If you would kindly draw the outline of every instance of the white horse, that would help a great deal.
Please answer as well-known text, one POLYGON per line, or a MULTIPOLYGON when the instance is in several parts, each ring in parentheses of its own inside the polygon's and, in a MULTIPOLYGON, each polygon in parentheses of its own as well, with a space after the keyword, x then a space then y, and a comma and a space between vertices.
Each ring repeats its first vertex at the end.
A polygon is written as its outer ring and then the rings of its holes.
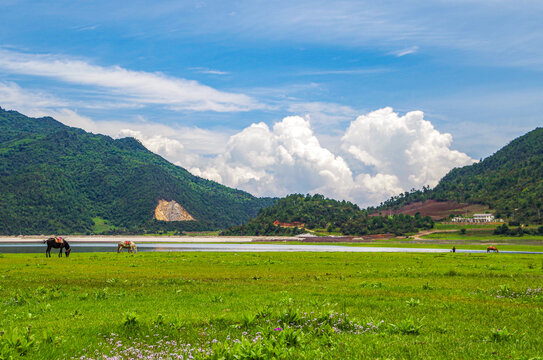
POLYGON ((122 248, 128 248, 128 252, 131 253, 137 253, 137 249, 136 244, 132 241, 128 241, 128 240, 126 241, 122 241, 118 243, 118 247, 117 252, 120 253, 122 248))

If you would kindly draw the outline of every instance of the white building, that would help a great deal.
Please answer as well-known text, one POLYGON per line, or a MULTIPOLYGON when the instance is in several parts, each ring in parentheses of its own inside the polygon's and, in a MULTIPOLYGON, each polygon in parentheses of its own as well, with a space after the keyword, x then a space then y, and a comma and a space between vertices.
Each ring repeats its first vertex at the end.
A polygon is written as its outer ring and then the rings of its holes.
POLYGON ((495 217, 491 214, 474 214, 473 217, 468 218, 460 217, 455 217, 451 220, 452 222, 463 223, 476 223, 497 222, 501 222, 504 220, 495 220, 495 217))
POLYGON ((476 222, 490 222, 494 221, 494 216, 491 214, 475 214, 474 213, 473 218, 476 222))

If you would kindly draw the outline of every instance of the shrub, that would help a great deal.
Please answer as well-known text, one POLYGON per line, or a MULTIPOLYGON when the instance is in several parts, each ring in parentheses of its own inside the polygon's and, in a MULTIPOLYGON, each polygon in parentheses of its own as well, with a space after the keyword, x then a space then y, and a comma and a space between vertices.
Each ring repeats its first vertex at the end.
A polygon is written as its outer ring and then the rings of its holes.
POLYGON ((25 331, 20 331, 17 327, 8 332, 0 331, 0 359, 11 359, 18 355, 23 356, 30 352, 34 348, 35 344, 35 339, 32 334, 31 336, 30 327, 25 331))
POLYGON ((421 303, 419 299, 410 298, 410 299, 406 301, 406 305, 408 306, 415 307, 421 305, 421 303))
POLYGON ((422 325, 418 323, 414 320, 410 318, 409 319, 405 319, 401 321, 397 324, 390 324, 389 329, 390 332, 394 334, 415 335, 419 334, 422 327, 422 325))
POLYGON ((127 327, 134 327, 138 325, 139 321, 137 314, 136 314, 132 312, 127 312, 129 313, 125 313, 125 318, 123 324, 123 325, 127 327))
POLYGON ((504 327, 505 328, 491 329, 490 340, 496 342, 500 342, 512 340, 513 334, 511 333, 504 327))

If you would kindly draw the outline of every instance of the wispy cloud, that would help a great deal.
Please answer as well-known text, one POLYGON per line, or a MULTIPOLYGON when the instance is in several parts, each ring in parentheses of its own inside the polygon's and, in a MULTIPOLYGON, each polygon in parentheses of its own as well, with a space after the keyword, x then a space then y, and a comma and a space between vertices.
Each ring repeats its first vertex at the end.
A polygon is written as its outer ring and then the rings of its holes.
POLYGON ((203 67, 193 67, 189 69, 192 70, 198 73, 206 74, 219 75, 225 75, 229 74, 229 72, 217 70, 215 69, 211 69, 203 67))
POLYGON ((318 124, 320 128, 324 126, 328 127, 337 125, 338 123, 351 121, 356 117, 359 112, 351 107, 344 105, 327 102, 295 102, 288 105, 288 111, 295 115, 308 115, 312 124, 318 124))
POLYGON ((136 3, 127 16, 125 7, 116 9, 110 22, 119 17, 131 16, 141 22, 149 22, 154 37, 173 36, 172 32, 179 36, 209 34, 226 34, 238 40, 242 38, 261 41, 288 41, 294 43, 355 47, 376 50, 386 54, 395 51, 401 56, 413 52, 414 48, 403 49, 412 44, 433 50, 447 51, 463 51, 462 60, 488 64, 491 60, 493 64, 523 67, 543 67, 543 37, 541 17, 543 6, 542 1, 520 0, 515 2, 490 0, 424 1, 363 1, 357 0, 327 1, 301 0, 297 1, 277 0, 268 6, 259 1, 242 0, 234 3, 215 0, 205 1, 206 6, 198 8, 189 5, 181 6, 176 3, 159 1, 152 17, 147 16, 148 6, 136 3))
POLYGON ((87 61, 63 57, 56 55, 42 55, 30 54, 0 49, 0 69, 10 73, 49 78, 68 83, 93 87, 127 101, 149 104, 160 104, 175 110, 211 111, 222 112, 232 112, 247 111, 265 107, 247 95, 221 91, 192 80, 168 76, 162 73, 156 72, 133 71, 117 66, 105 67, 91 64, 87 61))
POLYGON ((309 75, 313 76, 316 75, 364 75, 381 73, 393 71, 391 68, 366 68, 362 69, 336 69, 322 70, 304 71, 297 74, 302 76, 309 75))
POLYGON ((42 91, 29 91, 20 87, 19 85, 13 82, 4 81, 0 81, 0 105, 13 110, 21 110, 19 111, 41 108, 49 108, 53 107, 66 106, 67 102, 42 91))
POLYGON ((97 29, 101 25, 97 24, 93 24, 95 25, 83 25, 74 27, 74 30, 77 32, 88 31, 92 31, 97 29))
POLYGON ((397 57, 401 57, 418 52, 419 48, 418 46, 414 46, 391 52, 391 54, 397 57))

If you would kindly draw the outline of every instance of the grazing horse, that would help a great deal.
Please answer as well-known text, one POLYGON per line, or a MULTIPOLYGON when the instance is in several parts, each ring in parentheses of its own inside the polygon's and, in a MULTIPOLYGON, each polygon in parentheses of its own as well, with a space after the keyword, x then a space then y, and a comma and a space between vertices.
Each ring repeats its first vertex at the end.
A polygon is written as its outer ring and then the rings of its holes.
POLYGON ((128 240, 126 241, 122 241, 118 243, 118 247, 117 251, 118 253, 124 248, 128 248, 128 252, 130 253, 135 252, 133 253, 137 253, 137 249, 136 244, 132 241, 128 241, 128 240))
POLYGON ((489 246, 487 249, 487 253, 492 252, 497 252, 499 253, 498 249, 494 246, 489 246))
POLYGON ((59 257, 62 257, 62 250, 64 247, 66 256, 67 258, 70 254, 71 250, 69 243, 61 237, 57 237, 52 237, 42 242, 47 243, 46 257, 51 257, 51 248, 58 248, 60 249, 59 253, 59 257))

